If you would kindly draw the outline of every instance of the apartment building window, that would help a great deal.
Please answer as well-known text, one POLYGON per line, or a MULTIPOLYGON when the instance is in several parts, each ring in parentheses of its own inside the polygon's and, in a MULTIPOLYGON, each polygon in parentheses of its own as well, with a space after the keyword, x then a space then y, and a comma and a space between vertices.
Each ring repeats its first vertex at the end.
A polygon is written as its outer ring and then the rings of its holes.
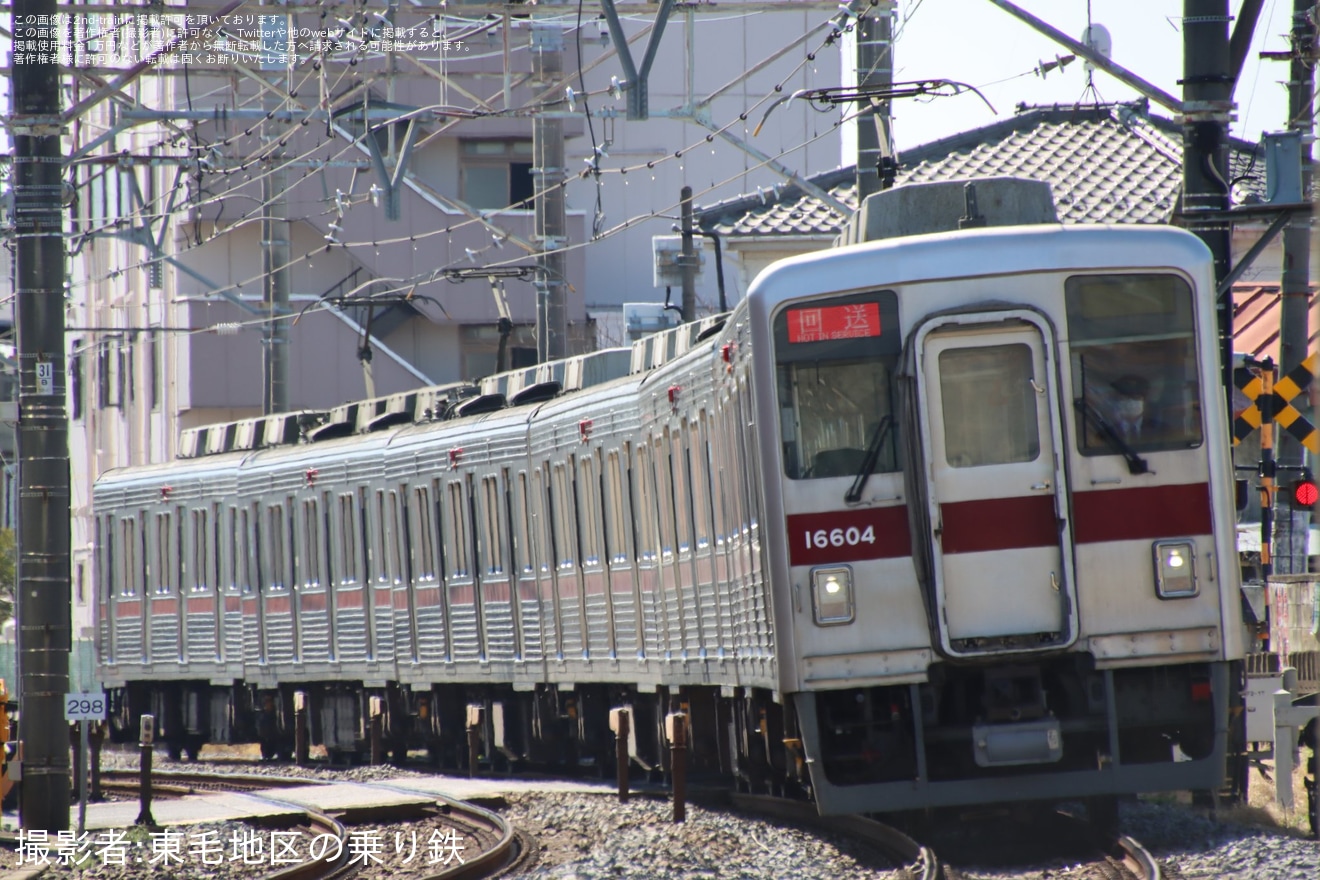
MULTIPOLYGON (((474 208, 490 210, 500 209, 531 198, 535 192, 532 171, 532 140, 463 140, 461 150, 462 199, 474 208)), ((528 203, 523 209, 532 209, 528 203)))

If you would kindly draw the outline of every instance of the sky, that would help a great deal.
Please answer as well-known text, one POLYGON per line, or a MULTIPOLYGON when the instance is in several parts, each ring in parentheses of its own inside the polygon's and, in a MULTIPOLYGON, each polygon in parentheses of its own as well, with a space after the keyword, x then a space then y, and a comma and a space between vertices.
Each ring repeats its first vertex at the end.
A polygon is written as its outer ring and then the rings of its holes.
MULTIPOLYGON (((1013 116, 1017 103, 1070 105, 1083 98, 1087 80, 1081 59, 1043 79, 1026 71, 1069 51, 986 0, 899 0, 897 12, 900 31, 895 51, 895 81, 941 78, 975 85, 994 106, 994 114, 973 94, 922 102, 907 99, 895 103, 894 133, 900 150, 1013 116)), ((1087 26, 1088 4, 1092 21, 1107 28, 1112 38, 1112 60, 1175 97, 1181 97, 1183 0, 1017 0, 1017 5, 1077 40, 1087 26)), ((1288 62, 1259 60, 1259 51, 1286 51, 1293 0, 1266 0, 1234 99, 1238 107, 1232 135, 1255 142, 1263 131, 1277 131, 1286 128, 1288 62)), ((1139 97, 1134 90, 1096 69, 1093 83, 1103 102, 1124 101, 1139 97)), ((1170 111, 1152 105, 1152 113, 1172 117, 1170 111)), ((1230 14, 1236 13, 1241 0, 1229 0, 1230 14)), ((1095 100, 1087 91, 1085 102, 1095 100)))

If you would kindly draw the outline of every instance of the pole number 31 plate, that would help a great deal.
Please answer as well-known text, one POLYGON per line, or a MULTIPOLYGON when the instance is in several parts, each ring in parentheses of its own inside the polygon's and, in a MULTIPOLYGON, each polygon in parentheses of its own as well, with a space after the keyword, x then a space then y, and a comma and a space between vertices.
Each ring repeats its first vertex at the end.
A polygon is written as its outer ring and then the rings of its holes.
POLYGON ((64 697, 64 718, 69 721, 102 720, 106 718, 107 706, 106 695, 102 692, 95 693, 67 693, 64 697))

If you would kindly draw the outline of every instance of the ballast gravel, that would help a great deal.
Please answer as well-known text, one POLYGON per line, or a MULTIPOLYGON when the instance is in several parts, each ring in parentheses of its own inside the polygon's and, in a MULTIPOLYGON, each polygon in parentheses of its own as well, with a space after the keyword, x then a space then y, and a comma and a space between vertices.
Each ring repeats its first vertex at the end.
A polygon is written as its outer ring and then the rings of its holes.
MULTIPOLYGON (((534 856, 519 876, 560 880, 618 880, 628 878, 739 880, 754 878, 869 878, 895 880, 904 876, 899 867, 851 839, 689 804, 686 823, 670 823, 671 805, 664 799, 637 795, 624 807, 608 796, 570 793, 519 793, 506 795, 507 806, 497 810, 533 840, 534 856)), ((1320 876, 1320 844, 1287 830, 1221 821, 1182 805, 1163 802, 1124 802, 1120 808, 1121 830, 1145 845, 1159 861, 1167 880, 1312 880, 1320 876)), ((416 850, 406 865, 407 848, 395 846, 399 839, 425 841, 438 829, 444 833, 444 819, 357 828, 366 833, 378 832, 383 845, 358 876, 368 880, 412 880, 433 874, 444 865, 431 864, 438 851, 416 850)), ((116 866, 100 863, 80 873, 54 867, 47 876, 79 876, 88 880, 126 880, 137 877, 173 878, 214 877, 245 880, 271 871, 228 860, 220 866, 185 865, 166 874, 156 866, 116 866)), ((241 762, 228 765, 235 773, 324 779, 342 782, 376 782, 431 774, 392 767, 329 768, 241 762)), ((1094 865, 1059 862, 1018 867, 985 867, 960 863, 956 852, 939 853, 968 880, 1086 880, 1098 876, 1094 865)), ((103 767, 136 768, 135 753, 106 753, 103 767)), ((157 760, 159 770, 220 769, 215 766, 157 760)), ((226 838, 240 828, 242 823, 217 823, 226 838)), ((2 869, 13 867, 15 855, 5 854, 2 869)))

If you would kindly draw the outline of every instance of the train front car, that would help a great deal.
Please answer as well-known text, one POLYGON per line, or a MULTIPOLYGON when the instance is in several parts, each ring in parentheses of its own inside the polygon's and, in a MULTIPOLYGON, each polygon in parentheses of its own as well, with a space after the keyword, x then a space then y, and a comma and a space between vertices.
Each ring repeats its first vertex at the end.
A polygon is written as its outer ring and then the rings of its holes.
POLYGON ((823 814, 1033 799, 1050 800, 1143 791, 1217 789, 1224 780, 1227 722, 1242 643, 1226 421, 1220 392, 1210 253, 1193 235, 1167 228, 1068 227, 1048 224, 917 235, 844 248, 783 263, 761 275, 748 297, 757 357, 755 393, 760 437, 767 523, 784 524, 784 540, 768 540, 783 691, 791 694, 814 795, 823 814))

